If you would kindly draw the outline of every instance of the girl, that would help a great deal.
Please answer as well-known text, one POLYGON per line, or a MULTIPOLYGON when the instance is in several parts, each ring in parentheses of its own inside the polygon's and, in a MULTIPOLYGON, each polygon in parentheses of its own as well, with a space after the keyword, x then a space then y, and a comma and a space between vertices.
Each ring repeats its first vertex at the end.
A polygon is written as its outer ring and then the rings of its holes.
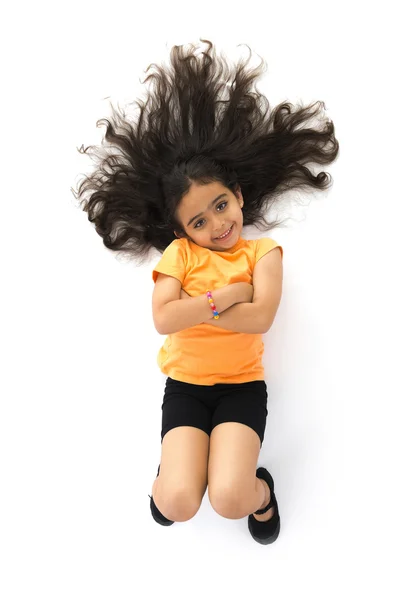
POLYGON ((224 56, 216 58, 212 42, 201 39, 208 47, 197 56, 195 47, 173 46, 171 53, 171 68, 154 66, 154 71, 146 77, 156 85, 144 103, 138 100, 139 114, 136 121, 116 112, 107 125, 105 138, 111 145, 97 169, 78 186, 82 206, 108 249, 127 251, 141 261, 153 247, 163 254, 152 272, 154 287, 152 305, 154 324, 159 333, 167 336, 158 354, 158 366, 167 376, 162 406, 161 460, 150 498, 151 514, 158 524, 167 525, 192 518, 197 513, 207 487, 211 505, 221 515, 232 520, 248 516, 248 528, 254 540, 265 545, 277 540, 281 520, 271 474, 257 463, 264 436, 267 413, 267 387, 264 379, 262 335, 272 326, 280 302, 282 286, 282 247, 269 237, 246 241, 242 236, 243 226, 262 224, 267 231, 279 223, 265 218, 285 190, 311 187, 323 189, 331 183, 326 172, 312 174, 306 163, 329 164, 336 158, 339 148, 332 121, 325 119, 323 129, 301 126, 320 111, 321 103, 295 109, 285 101, 270 112, 267 98, 250 88, 263 71, 264 61, 253 71, 241 62, 231 70, 224 56))

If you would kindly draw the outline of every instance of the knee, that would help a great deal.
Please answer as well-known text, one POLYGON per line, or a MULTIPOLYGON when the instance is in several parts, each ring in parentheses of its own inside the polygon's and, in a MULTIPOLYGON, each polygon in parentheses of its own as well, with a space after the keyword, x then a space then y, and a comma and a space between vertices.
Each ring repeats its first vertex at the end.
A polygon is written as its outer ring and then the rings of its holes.
POLYGON ((173 521, 180 522, 187 521, 194 517, 201 505, 201 497, 200 499, 190 490, 182 488, 158 492, 153 498, 156 505, 160 512, 167 518, 173 521))
POLYGON ((225 484, 221 483, 216 486, 210 487, 209 485, 208 492, 209 500, 212 507, 219 515, 229 519, 240 519, 250 514, 248 511, 248 500, 244 495, 242 486, 227 483, 225 484))

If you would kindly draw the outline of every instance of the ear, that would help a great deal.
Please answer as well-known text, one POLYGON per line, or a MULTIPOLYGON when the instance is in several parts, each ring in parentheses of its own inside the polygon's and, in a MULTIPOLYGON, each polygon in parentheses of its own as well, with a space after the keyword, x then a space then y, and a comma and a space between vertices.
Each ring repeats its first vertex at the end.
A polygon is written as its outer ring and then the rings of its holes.
POLYGON ((174 230, 174 233, 177 238, 184 238, 189 237, 184 233, 178 233, 178 232, 174 230))
POLYGON ((240 207, 242 208, 244 204, 243 196, 242 195, 240 185, 238 184, 236 189, 235 192, 234 192, 239 202, 240 207))

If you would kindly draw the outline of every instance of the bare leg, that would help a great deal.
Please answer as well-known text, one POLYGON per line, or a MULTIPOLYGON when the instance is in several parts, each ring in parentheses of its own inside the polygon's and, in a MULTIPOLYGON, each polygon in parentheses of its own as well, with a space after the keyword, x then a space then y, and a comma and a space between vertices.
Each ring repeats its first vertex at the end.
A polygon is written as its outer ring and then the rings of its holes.
POLYGON ((207 486, 207 471, 209 448, 209 436, 201 429, 189 426, 179 426, 167 432, 163 439, 159 475, 153 483, 152 494, 154 502, 160 512, 168 519, 175 521, 186 521, 193 517, 199 509, 207 486))
MULTIPOLYGON (((266 506, 270 500, 270 491, 268 485, 262 480, 255 477, 260 449, 260 439, 256 432, 246 425, 234 422, 228 422, 219 425, 212 430, 210 440, 210 450, 208 468, 208 492, 211 504, 216 512, 225 518, 236 519, 242 518, 266 506)), ((268 520, 273 514, 273 508, 263 515, 255 515, 256 520, 268 520)))

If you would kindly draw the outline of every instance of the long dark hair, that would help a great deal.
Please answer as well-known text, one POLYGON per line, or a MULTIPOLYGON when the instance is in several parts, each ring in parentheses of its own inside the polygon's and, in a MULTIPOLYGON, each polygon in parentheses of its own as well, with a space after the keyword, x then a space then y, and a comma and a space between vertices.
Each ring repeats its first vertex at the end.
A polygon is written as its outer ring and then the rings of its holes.
POLYGON ((89 146, 78 150, 97 159, 97 168, 79 184, 77 197, 107 248, 126 252, 138 259, 144 259, 152 247, 161 252, 176 238, 174 231, 185 233, 176 216, 176 210, 182 197, 188 192, 192 183, 205 184, 217 181, 233 192, 240 186, 244 198, 243 226, 255 224, 267 231, 280 222, 267 220, 270 207, 289 189, 328 188, 332 177, 324 171, 314 175, 306 165, 312 162, 322 165, 330 164, 337 156, 339 149, 332 121, 323 118, 323 129, 304 126, 307 120, 317 116, 325 103, 318 101, 308 106, 293 107, 289 102, 283 102, 270 111, 269 102, 253 85, 266 66, 263 58, 258 68, 246 70, 249 61, 239 63, 231 70, 225 57, 216 57, 211 41, 200 39, 209 47, 198 56, 195 45, 173 47, 170 54, 171 68, 150 64, 144 73, 154 66, 143 82, 154 82, 154 90, 148 94, 145 103, 138 99, 135 103, 139 108, 137 121, 113 109, 113 118, 98 120, 97 125, 107 123, 105 138, 109 144, 108 148, 89 146))

